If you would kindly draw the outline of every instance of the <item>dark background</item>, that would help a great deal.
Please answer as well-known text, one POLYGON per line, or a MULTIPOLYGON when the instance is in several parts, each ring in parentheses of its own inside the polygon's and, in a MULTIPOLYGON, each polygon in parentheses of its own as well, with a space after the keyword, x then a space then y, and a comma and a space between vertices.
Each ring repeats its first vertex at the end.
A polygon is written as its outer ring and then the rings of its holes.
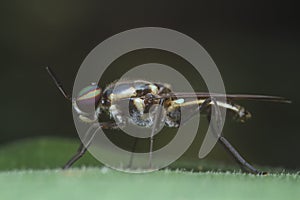
MULTIPOLYGON (((72 87, 77 71, 87 54, 97 45, 110 36, 132 28, 152 26, 170 28, 181 32, 191 37, 200 43, 209 53, 219 68, 223 78, 228 93, 244 93, 278 95, 286 97, 293 101, 291 105, 260 102, 240 102, 252 112, 254 118, 245 124, 238 124, 228 119, 224 132, 232 142, 248 159, 257 164, 292 169, 299 169, 300 165, 299 153, 300 149, 299 145, 300 137, 298 126, 299 108, 299 58, 300 48, 298 12, 299 8, 291 1, 161 1, 47 1, 30 0, 26 1, 13 1, 1 2, 1 56, 0 79, 1 91, 0 104, 1 108, 0 123, 0 146, 25 137, 56 136, 77 138, 77 134, 73 124, 71 106, 59 93, 45 71, 44 66, 51 66, 63 82, 68 91, 72 91, 72 87)), ((227 156, 218 145, 209 157, 215 160, 229 161, 227 156)), ((196 141, 187 153, 187 157, 196 157, 201 143, 196 141)))

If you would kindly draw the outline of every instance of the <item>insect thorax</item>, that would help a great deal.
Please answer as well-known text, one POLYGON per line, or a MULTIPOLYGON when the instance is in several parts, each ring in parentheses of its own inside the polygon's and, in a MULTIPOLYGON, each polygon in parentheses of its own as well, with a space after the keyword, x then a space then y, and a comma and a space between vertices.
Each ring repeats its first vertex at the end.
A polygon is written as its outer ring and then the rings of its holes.
MULTIPOLYGON (((118 125, 125 125, 129 123, 145 127, 153 127, 154 119, 157 113, 157 107, 160 101, 159 96, 167 94, 171 94, 171 90, 169 85, 160 83, 154 83, 142 80, 138 80, 134 81, 119 81, 115 83, 110 84, 103 92, 101 100, 99 105, 102 111, 109 115, 111 119, 114 119, 118 125)), ((162 111, 163 112, 161 116, 165 116, 159 119, 159 123, 163 123, 167 126, 172 127, 178 127, 180 119, 180 108, 175 109, 170 112, 169 113, 167 108, 170 104, 171 98, 165 100, 163 104, 164 108, 162 111)))

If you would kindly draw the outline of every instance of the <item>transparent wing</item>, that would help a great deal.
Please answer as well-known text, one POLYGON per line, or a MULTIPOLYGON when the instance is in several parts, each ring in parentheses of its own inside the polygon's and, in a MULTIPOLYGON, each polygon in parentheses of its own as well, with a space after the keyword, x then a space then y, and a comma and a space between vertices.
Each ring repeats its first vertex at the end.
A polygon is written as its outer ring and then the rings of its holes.
MULTIPOLYGON (((154 98, 154 99, 171 98, 185 98, 183 99, 192 98, 205 99, 211 97, 213 97, 218 100, 218 98, 225 98, 229 101, 242 100, 264 101, 270 102, 287 103, 291 103, 291 100, 288 99, 284 97, 276 96, 261 95, 247 94, 223 94, 213 93, 197 92, 193 93, 179 92, 174 92, 176 93, 164 94, 163 94, 154 98)), ((139 98, 143 99, 145 97, 130 97, 132 98, 128 98, 118 99, 121 100, 127 100, 137 98, 139 98)))
POLYGON ((244 94, 225 94, 211 93, 207 93, 199 92, 191 93, 177 92, 179 93, 174 93, 172 94, 178 98, 194 98, 196 97, 200 99, 204 99, 209 97, 211 96, 217 99, 226 97, 226 99, 231 101, 238 100, 245 100, 264 101, 275 102, 286 103, 290 103, 292 102, 288 99, 283 97, 275 96, 260 95, 244 94))

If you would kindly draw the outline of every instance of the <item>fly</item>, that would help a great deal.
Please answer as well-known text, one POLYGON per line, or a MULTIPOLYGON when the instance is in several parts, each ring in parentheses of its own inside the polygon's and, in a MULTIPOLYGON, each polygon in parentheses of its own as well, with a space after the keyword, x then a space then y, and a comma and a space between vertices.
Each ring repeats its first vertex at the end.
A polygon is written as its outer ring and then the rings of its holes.
MULTIPOLYGON (((194 93, 173 93, 169 84, 161 83, 156 83, 143 80, 123 81, 123 80, 112 83, 103 90, 96 84, 94 83, 82 89, 79 93, 77 97, 73 99, 67 94, 62 85, 58 80, 52 70, 48 66, 46 69, 56 85, 65 98, 72 102, 72 106, 78 115, 79 119, 83 122, 91 124, 91 126, 88 130, 85 137, 88 140, 85 146, 82 142, 76 154, 63 166, 63 169, 68 169, 79 159, 84 155, 93 139, 94 135, 90 135, 92 127, 95 123, 103 129, 118 129, 122 126, 128 125, 129 123, 148 128, 153 127, 157 121, 153 112, 150 108, 154 105, 160 105, 164 107, 166 112, 163 120, 164 126, 177 128, 181 125, 181 115, 180 108, 192 105, 197 105, 197 109, 191 112, 187 119, 191 118, 199 112, 206 114, 209 121, 212 106, 218 106, 226 109, 232 112, 238 121, 243 122, 250 118, 251 114, 243 107, 232 102, 236 100, 248 100, 263 101, 285 103, 291 103, 286 98, 274 96, 257 95, 237 94, 231 95, 226 94, 227 102, 219 101, 218 99, 226 96, 222 94, 214 94, 198 92, 194 93), (126 99, 129 103, 129 116, 124 116, 121 109, 118 107, 120 102, 126 99), (100 117, 101 114, 108 115, 111 120, 103 122, 100 117)), ((254 174, 267 174, 258 170, 245 160, 222 134, 217 140, 234 158, 240 165, 242 169, 254 174)), ((149 163, 151 167, 151 159, 153 148, 153 135, 152 133, 150 139, 149 163)), ((133 148, 134 151, 136 144, 135 140, 133 148)), ((131 157, 130 163, 133 161, 131 157)))

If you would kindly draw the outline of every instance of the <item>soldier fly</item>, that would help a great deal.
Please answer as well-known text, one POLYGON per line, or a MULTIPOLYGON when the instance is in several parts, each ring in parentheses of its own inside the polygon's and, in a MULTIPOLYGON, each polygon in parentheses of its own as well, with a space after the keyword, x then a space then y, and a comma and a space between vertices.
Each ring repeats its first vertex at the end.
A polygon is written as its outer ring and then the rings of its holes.
MULTIPOLYGON (((226 94, 226 102, 218 101, 218 97, 224 97, 224 94, 215 94, 213 99, 209 93, 196 92, 196 93, 175 93, 171 91, 170 85, 162 83, 149 82, 144 80, 124 81, 118 81, 119 87, 115 90, 115 83, 112 83, 102 90, 95 82, 80 91, 77 97, 72 99, 66 92, 62 85, 56 77, 52 70, 48 67, 45 68, 62 94, 66 99, 72 102, 73 109, 77 112, 79 119, 83 122, 91 124, 90 128, 88 129, 85 137, 86 145, 81 143, 76 153, 63 167, 63 169, 68 169, 79 159, 84 155, 92 141, 96 132, 91 132, 94 124, 103 129, 118 129, 120 125, 125 126, 130 123, 147 128, 151 128, 157 121, 149 115, 145 119, 144 115, 149 113, 149 108, 154 105, 160 105, 164 107, 167 113, 163 124, 168 127, 177 127, 181 126, 180 121, 180 108, 192 104, 197 105, 198 109, 192 112, 190 119, 197 112, 203 113, 207 115, 207 119, 210 120, 211 108, 209 107, 216 106, 222 107, 234 113, 237 120, 243 122, 250 118, 251 114, 243 107, 232 102, 236 100, 248 100, 263 101, 285 103, 291 103, 286 98, 274 96, 239 94, 226 94), (130 118, 126 118, 118 108, 118 102, 123 99, 129 99, 130 118), (111 120, 103 122, 99 117, 101 113, 107 114, 111 120), (92 113, 88 110, 89 106, 96 106, 96 110, 92 113), (188 100, 196 94, 197 100, 195 101, 188 100)), ((246 161, 222 134, 217 140, 233 157, 241 167, 245 171, 255 174, 263 175, 267 172, 261 172, 246 161)), ((150 163, 153 147, 153 135, 150 136, 150 163)), ((136 141, 133 148, 135 150, 136 141)))

